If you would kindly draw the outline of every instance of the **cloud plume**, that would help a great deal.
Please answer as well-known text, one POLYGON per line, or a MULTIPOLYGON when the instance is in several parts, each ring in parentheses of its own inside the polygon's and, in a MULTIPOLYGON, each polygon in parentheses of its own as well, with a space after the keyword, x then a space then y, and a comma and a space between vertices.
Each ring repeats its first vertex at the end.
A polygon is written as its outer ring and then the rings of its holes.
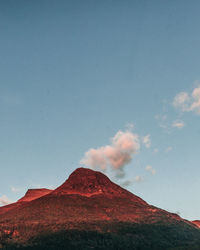
POLYGON ((135 154, 139 151, 140 147, 139 139, 138 135, 133 133, 130 131, 118 131, 115 136, 111 138, 111 142, 110 144, 96 149, 92 148, 87 151, 84 156, 84 158, 79 162, 82 164, 88 167, 95 169, 106 170, 111 167, 111 170, 117 170, 116 173, 123 177, 123 167, 130 162, 135 154))
POLYGON ((8 197, 4 195, 0 197, 0 205, 4 205, 2 206, 10 204, 12 202, 7 198, 8 197))

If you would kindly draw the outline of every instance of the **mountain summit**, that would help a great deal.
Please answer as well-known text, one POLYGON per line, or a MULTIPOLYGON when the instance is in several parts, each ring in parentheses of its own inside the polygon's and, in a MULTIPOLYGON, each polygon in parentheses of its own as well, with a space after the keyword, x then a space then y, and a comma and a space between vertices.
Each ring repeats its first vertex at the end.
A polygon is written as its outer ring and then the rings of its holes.
POLYGON ((112 198, 117 197, 122 197, 133 200, 140 203, 141 204, 146 205, 147 203, 140 198, 132 194, 118 185, 112 182, 107 176, 100 172, 85 168, 79 168, 75 170, 63 184, 52 192, 51 194, 58 195, 71 195, 75 194, 86 197, 99 196, 112 198))

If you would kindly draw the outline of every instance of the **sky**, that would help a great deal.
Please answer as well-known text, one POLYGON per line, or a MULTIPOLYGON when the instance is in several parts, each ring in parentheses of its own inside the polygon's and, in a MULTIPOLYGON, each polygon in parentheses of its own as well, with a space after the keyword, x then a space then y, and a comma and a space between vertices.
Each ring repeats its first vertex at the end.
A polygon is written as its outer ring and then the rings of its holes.
POLYGON ((10 201, 15 201, 25 194, 27 188, 55 188, 64 182, 72 171, 81 166, 100 170, 107 174, 112 180, 121 185, 151 204, 176 213, 189 220, 200 219, 200 200, 198 195, 200 170, 200 69, 199 61, 200 55, 200 32, 199 1, 169 0, 170 1, 126 0, 67 0, 63 1, 43 0, 28 1, 24 0, 7 0, 0 3, 0 204, 4 205, 10 201))

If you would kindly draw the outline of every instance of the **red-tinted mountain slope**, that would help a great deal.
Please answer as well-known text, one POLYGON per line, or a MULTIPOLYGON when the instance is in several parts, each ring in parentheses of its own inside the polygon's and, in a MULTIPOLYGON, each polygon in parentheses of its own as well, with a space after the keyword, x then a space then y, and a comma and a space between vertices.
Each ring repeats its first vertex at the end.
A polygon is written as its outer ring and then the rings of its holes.
POLYGON ((19 207, 25 203, 23 202, 28 202, 41 197, 52 192, 52 190, 43 188, 44 189, 29 189, 23 197, 16 202, 2 207, 0 207, 0 214, 2 214, 8 211, 16 208, 19 207))
MULTIPOLYGON (((125 222, 147 224, 153 224, 157 223, 166 224, 173 224, 182 223, 193 227, 193 224, 181 218, 177 215, 152 206, 148 204, 140 198, 131 193, 112 182, 102 173, 88 169, 83 168, 79 168, 72 173, 66 182, 53 191, 39 198, 32 200, 30 200, 28 194, 26 199, 24 198, 19 200, 29 200, 26 202, 21 202, 22 205, 8 211, 2 215, 0 213, 0 228, 13 228, 23 237, 30 237, 35 234, 45 231, 56 231, 62 229, 70 229, 74 228, 82 229, 82 224, 84 229, 88 227, 91 229, 100 230, 100 224, 104 222, 108 223, 125 222)), ((36 197, 34 192, 34 195, 30 197, 36 197)), ((30 194, 30 191, 26 193, 30 194)))
POLYGON ((78 195, 86 197, 96 197, 98 196, 110 198, 110 199, 119 197, 122 198, 126 198, 131 200, 142 205, 147 205, 147 203, 140 198, 134 195, 126 190, 122 188, 118 185, 114 183, 105 175, 100 172, 91 170, 91 169, 82 168, 78 168, 73 172, 65 182, 51 193, 51 195, 78 195))
POLYGON ((41 189, 28 189, 28 190, 24 196, 23 198, 22 196, 22 198, 17 201, 19 202, 26 202, 34 200, 47 194, 48 194, 54 190, 52 190, 43 188, 41 189))

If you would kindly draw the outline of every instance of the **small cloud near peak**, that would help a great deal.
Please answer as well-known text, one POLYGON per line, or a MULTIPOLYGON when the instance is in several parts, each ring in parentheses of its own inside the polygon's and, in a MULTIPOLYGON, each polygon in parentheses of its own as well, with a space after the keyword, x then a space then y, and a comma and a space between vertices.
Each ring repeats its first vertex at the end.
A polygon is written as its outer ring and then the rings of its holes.
POLYGON ((126 180, 121 183, 121 186, 126 187, 127 187, 133 184, 134 183, 140 183, 144 181, 144 178, 141 176, 136 176, 131 180, 126 180))
POLYGON ((111 140, 111 143, 107 145, 97 148, 92 148, 88 150, 85 154, 83 158, 80 162, 82 164, 93 169, 97 169, 102 170, 104 171, 109 169, 116 172, 115 173, 120 176, 123 176, 123 173, 122 173, 124 166, 130 162, 134 156, 136 154, 139 152, 140 148, 139 135, 135 134, 128 130, 127 131, 123 131, 119 130, 111 140))

